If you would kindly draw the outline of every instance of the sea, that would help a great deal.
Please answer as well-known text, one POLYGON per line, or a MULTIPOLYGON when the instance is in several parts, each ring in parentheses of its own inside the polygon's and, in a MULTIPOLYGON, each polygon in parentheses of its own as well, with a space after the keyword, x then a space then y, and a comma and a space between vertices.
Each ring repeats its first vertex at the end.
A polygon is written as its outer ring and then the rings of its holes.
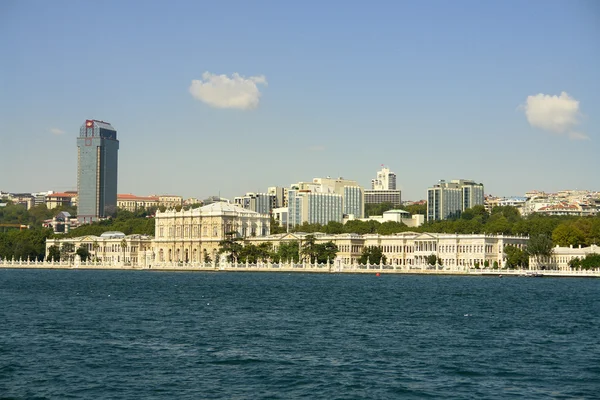
POLYGON ((455 399, 600 399, 600 279, 456 276, 218 272, 174 272, 107 270, 39 270, 1 269, 0 274, 0 399, 455 399))

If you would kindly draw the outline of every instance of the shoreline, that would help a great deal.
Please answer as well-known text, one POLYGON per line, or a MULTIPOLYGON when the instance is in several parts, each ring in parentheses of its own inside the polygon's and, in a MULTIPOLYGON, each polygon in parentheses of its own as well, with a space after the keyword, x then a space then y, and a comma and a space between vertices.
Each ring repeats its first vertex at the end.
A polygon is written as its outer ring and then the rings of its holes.
POLYGON ((188 266, 161 266, 149 267, 98 265, 61 265, 41 263, 0 263, 0 269, 74 270, 99 270, 144 271, 171 272, 223 272, 294 273, 341 274, 410 275, 479 276, 514 277, 554 277, 577 278, 600 278, 600 271, 596 270, 588 271, 526 270, 450 270, 418 269, 391 269, 373 265, 368 268, 338 268, 323 266, 319 267, 305 266, 296 267, 250 266, 243 265, 222 267, 188 266))

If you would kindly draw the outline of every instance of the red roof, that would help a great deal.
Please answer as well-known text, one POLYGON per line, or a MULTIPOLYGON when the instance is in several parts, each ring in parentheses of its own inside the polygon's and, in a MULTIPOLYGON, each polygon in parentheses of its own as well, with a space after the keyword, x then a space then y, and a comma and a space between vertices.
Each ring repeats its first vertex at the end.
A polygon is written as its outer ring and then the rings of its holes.
POLYGON ((138 196, 131 194, 118 194, 117 197, 118 200, 126 200, 147 201, 158 201, 158 197, 151 196, 149 197, 144 197, 138 196))
POLYGON ((56 193, 45 196, 47 197, 77 197, 77 193, 67 193, 63 192, 61 193, 56 193))

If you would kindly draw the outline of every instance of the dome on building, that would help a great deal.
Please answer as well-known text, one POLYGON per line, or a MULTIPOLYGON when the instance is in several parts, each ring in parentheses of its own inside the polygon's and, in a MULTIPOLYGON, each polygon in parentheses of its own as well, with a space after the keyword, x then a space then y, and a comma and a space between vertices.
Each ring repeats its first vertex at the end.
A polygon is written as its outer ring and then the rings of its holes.
POLYGON ((102 238, 125 238, 126 235, 122 232, 116 231, 108 231, 103 233, 99 236, 102 238))

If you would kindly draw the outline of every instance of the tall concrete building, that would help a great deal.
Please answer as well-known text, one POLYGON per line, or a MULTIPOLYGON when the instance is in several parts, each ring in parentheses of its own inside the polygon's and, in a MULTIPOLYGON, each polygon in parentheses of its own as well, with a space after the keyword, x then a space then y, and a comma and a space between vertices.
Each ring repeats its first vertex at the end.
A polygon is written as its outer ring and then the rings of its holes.
POLYGON ((458 217, 463 211, 476 205, 484 205, 484 185, 470 180, 453 180, 449 182, 442 180, 439 183, 428 189, 427 206, 427 221, 442 220, 453 217, 458 217))
POLYGON ((382 169, 377 172, 377 177, 371 180, 371 190, 396 190, 396 175, 394 172, 390 172, 390 170, 382 165, 382 169))
POLYGON ((377 177, 371 180, 371 190, 365 190, 364 192, 365 204, 378 204, 387 202, 397 206, 401 205, 401 191, 396 189, 396 174, 382 165, 382 169, 377 172, 377 177))
POLYGON ((77 139, 78 157, 77 187, 78 191, 78 222, 83 223, 89 223, 105 217, 114 215, 117 208, 118 151, 119 145, 117 138, 117 131, 107 122, 95 120, 86 120, 80 129, 80 134, 77 139))
POLYGON ((332 193, 312 192, 308 190, 300 190, 290 189, 288 192, 288 229, 306 222, 313 224, 317 223, 323 225, 331 221, 339 222, 343 222, 343 196, 338 194, 332 193))
POLYGON ((234 204, 239 206, 245 209, 260 213, 261 214, 271 214, 271 212, 276 206, 277 202, 277 198, 275 194, 265 193, 246 193, 246 195, 237 197, 234 198, 234 204))
POLYGON ((356 181, 339 178, 328 178, 314 178, 312 182, 300 182, 291 186, 287 193, 288 215, 288 224, 290 228, 305 222, 312 223, 326 224, 331 221, 342 222, 345 215, 351 215, 355 218, 362 218, 364 214, 364 191, 356 181))

